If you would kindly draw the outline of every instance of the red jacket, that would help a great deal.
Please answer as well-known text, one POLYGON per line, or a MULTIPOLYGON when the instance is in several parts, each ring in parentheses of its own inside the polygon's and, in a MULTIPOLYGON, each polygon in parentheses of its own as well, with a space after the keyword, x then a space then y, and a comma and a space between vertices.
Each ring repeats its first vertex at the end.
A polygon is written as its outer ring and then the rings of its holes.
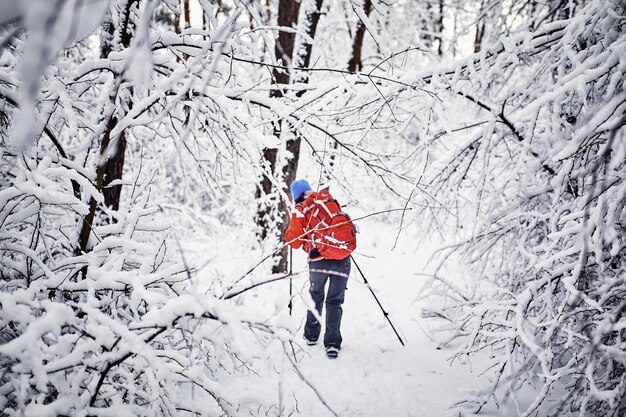
MULTIPOLYGON (((294 211, 292 212, 290 222, 285 234, 285 239, 290 246, 296 249, 301 248, 306 252, 309 253, 314 247, 310 233, 310 215, 304 214, 304 206, 301 204, 297 204, 294 211)), ((307 198, 307 200, 315 200, 319 193, 317 192, 312 192, 307 198)))

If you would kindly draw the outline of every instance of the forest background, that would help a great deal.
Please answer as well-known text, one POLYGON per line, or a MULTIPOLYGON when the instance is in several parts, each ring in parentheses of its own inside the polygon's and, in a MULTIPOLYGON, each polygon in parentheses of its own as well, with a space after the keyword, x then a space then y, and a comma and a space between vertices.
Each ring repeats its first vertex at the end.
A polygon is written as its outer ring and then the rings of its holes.
MULTIPOLYGON (((253 360, 287 361, 294 375, 306 382, 297 365, 297 322, 259 314, 255 289, 305 276, 306 270, 292 266, 281 236, 290 207, 287 185, 297 176, 330 189, 352 214, 369 244, 392 249, 424 242, 437 246, 427 271, 415 271, 421 307, 407 314, 430 318, 442 331, 441 345, 455 358, 481 357, 488 383, 456 406, 460 415, 511 402, 517 415, 623 416, 626 411, 626 146, 624 73, 626 69, 625 2, 616 0, 432 0, 282 0, 252 1, 106 0, 6 1, 0 8, 0 415, 230 415, 302 413, 297 399, 260 399, 245 405, 219 387, 223 378, 249 378, 253 360), (278 356, 261 354, 270 345, 280 347, 278 356), (519 392, 532 392, 531 401, 518 401, 519 392), (201 399, 189 402, 189 385, 201 399)), ((274 297, 274 308, 286 311, 284 298, 274 297)), ((354 257, 367 260, 369 248, 365 244, 354 257)))

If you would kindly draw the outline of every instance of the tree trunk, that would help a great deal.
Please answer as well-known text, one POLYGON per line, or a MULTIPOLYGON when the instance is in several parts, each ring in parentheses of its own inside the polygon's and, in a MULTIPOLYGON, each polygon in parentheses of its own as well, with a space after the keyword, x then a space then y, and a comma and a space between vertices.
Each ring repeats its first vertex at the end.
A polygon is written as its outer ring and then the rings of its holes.
MULTIPOLYGON (((307 19, 304 26, 307 28, 307 35, 314 39, 321 14, 321 9, 323 4, 323 0, 315 0, 314 7, 310 10, 306 10, 305 18, 307 19)), ((297 62, 298 66, 305 68, 309 66, 313 48, 313 44, 305 41, 299 52, 299 62, 297 62)), ((309 74, 303 71, 297 81, 303 83, 308 83, 309 74)), ((297 94, 300 96, 304 93, 301 92, 297 94)))
MULTIPOLYGON (((105 150, 111 154, 111 155, 105 164, 103 187, 103 192, 105 205, 115 210, 119 210, 120 196, 121 198, 122 185, 116 185, 110 186, 109 184, 115 180, 122 178, 125 157, 126 141, 126 137, 125 132, 122 131, 113 145, 116 148, 105 150)), ((113 117, 112 122, 113 126, 117 125, 117 120, 113 117)))
POLYGON ((458 40, 457 36, 458 26, 458 7, 454 7, 453 10, 454 10, 453 27, 453 42, 451 43, 451 47, 450 49, 452 58, 456 58, 457 48, 457 44, 458 40))
MULTIPOLYGON (((81 252, 86 252, 89 239, 95 218, 97 203, 94 197, 90 197, 90 201, 89 212, 83 221, 83 225, 79 237, 79 246, 81 252)), ((110 119, 106 129, 106 132, 101 142, 100 155, 104 155, 106 153, 110 143, 110 133, 112 130, 115 123, 113 119, 110 119)), ((96 170, 96 190, 102 190, 105 179, 106 165, 99 163, 96 170)), ((86 267, 82 269, 83 279, 86 272, 86 267)))
MULTIPOLYGON (((202 13, 202 28, 203 30, 208 31, 209 29, 209 21, 207 16, 207 12, 203 10, 202 13)), ((206 34, 204 37, 203 35, 204 40, 208 39, 207 38, 206 34)))
MULTIPOLYGON (((100 157, 109 156, 105 161, 100 161, 97 168, 96 189, 104 194, 104 205, 118 211, 120 200, 122 185, 106 186, 112 182, 122 178, 126 145, 125 133, 121 132, 112 145, 110 134, 119 122, 113 112, 109 117, 101 142, 100 157), (115 146, 115 149, 110 149, 110 146, 115 146)), ((114 41, 116 32, 120 31, 120 39, 122 48, 128 48, 131 42, 133 32, 130 21, 131 9, 136 0, 129 0, 125 5, 120 16, 121 27, 115 27, 114 20, 109 12, 103 26, 100 52, 102 58, 107 58, 114 48, 114 41)), ((79 252, 86 252, 89 240, 96 216, 97 206, 96 200, 92 196, 89 206, 89 211, 83 222, 79 236, 79 252)), ((110 94, 110 100, 115 107, 120 83, 116 83, 114 89, 110 94)), ((84 278, 87 269, 83 269, 82 273, 84 278)), ((116 77, 121 77, 121 74, 116 74, 116 77)))
POLYGON ((180 16, 177 12, 174 16, 174 30, 176 34, 180 34, 181 33, 180 22, 180 16))
MULTIPOLYGON (((286 69, 278 68, 273 68, 273 77, 277 87, 270 91, 270 97, 279 98, 283 96, 281 85, 289 84, 291 76, 291 64, 294 50, 295 34, 291 32, 280 31, 275 46, 275 56, 286 69)), ((271 200, 263 202, 259 201, 259 208, 257 214, 257 223, 259 227, 259 237, 263 240, 271 234, 274 224, 282 217, 277 206, 278 202, 271 200)), ((264 173, 256 192, 257 199, 271 195, 273 188, 270 175, 276 177, 276 165, 278 149, 272 148, 266 148, 263 153, 263 160, 267 162, 268 175, 264 173)), ((278 12, 278 26, 292 28, 297 26, 300 2, 296 0, 280 0, 278 12)), ((279 120, 274 126, 274 134, 277 138, 281 138, 282 124, 279 120)))
MULTIPOLYGON (((112 181, 122 179, 126 145, 126 137, 125 132, 121 132, 118 138, 112 143, 107 143, 107 148, 103 148, 101 155, 108 154, 109 156, 105 163, 103 183, 102 182, 105 205, 115 210, 119 209, 122 185, 108 186, 112 181), (107 149, 113 145, 115 149, 107 149)), ((139 0, 129 0, 126 4, 122 18, 121 37, 120 37, 122 49, 127 49, 131 44, 133 29, 130 21, 131 7, 139 0)), ((111 42, 101 44, 101 57, 106 59, 112 51, 113 46, 111 42)), ((118 120, 113 114, 108 124, 106 135, 110 135, 111 131, 117 126, 118 120)), ((115 28, 112 23, 108 28, 110 36, 113 36, 115 28)), ((117 94, 114 94, 112 100, 117 100, 117 94)))
MULTIPOLYGON (((352 51, 351 57, 348 63, 348 72, 356 72, 362 70, 362 50, 365 32, 366 28, 364 23, 359 19, 357 23, 356 32, 353 40, 352 51)), ((372 8, 372 0, 365 0, 363 7, 365 15, 369 18, 372 8)))
MULTIPOLYGON (((282 65, 288 69, 274 68, 273 73, 274 79, 278 87, 270 92, 271 97, 282 97, 282 91, 279 84, 289 84, 291 76, 292 59, 294 55, 295 33, 292 32, 280 31, 275 46, 275 56, 282 61, 282 65)), ((299 11, 301 2, 297 0, 280 0, 279 5, 277 25, 282 27, 293 28, 297 27, 299 11)))
POLYGON ((486 16, 484 15, 485 11, 485 4, 484 0, 482 1, 480 8, 478 18, 476 25, 476 29, 474 43, 474 53, 480 52, 483 38, 485 31, 485 24, 486 16))
POLYGON ((437 52, 440 57, 443 56, 443 42, 444 20, 444 0, 439 0, 439 12, 437 25, 438 27, 438 47, 437 52))
MULTIPOLYGON (((287 194, 288 187, 296 178, 297 170, 299 163, 299 159, 301 143, 301 137, 298 132, 294 132, 294 137, 287 140, 286 145, 287 154, 291 156, 282 167, 282 176, 285 186, 284 190, 287 194)), ((307 29, 306 34, 312 39, 314 39, 321 14, 321 9, 323 4, 323 0, 315 0, 314 8, 306 12, 304 25, 307 29)), ((313 47, 312 43, 305 42, 300 52, 298 65, 304 68, 309 67, 313 47)), ((288 205, 286 201, 280 199, 280 208, 279 212, 282 216, 282 221, 280 225, 281 234, 283 236, 289 221, 290 214, 288 205)), ((275 272, 287 272, 288 268, 288 248, 286 247, 281 251, 275 272)), ((308 83, 309 77, 306 72, 298 81, 302 83, 308 83)), ((303 93, 295 94, 300 97, 303 93)))
MULTIPOLYGON (((300 54, 295 52, 295 33, 280 32, 275 48, 276 57, 281 59, 287 70, 276 68, 272 72, 278 86, 269 93, 271 97, 279 98, 284 95, 279 85, 291 84, 293 76, 291 69, 295 61, 299 67, 309 67, 313 44, 305 43, 300 54)), ((282 237, 288 224, 289 218, 289 212, 288 203, 278 197, 278 201, 268 201, 269 205, 260 204, 257 221, 260 227, 260 236, 263 240, 270 235, 274 222, 282 237)), ((283 185, 283 191, 287 193, 289 184, 294 181, 297 171, 300 151, 301 139, 297 132, 293 132, 294 137, 288 138, 285 144, 286 153, 289 157, 280 168, 280 174, 277 179, 283 185)), ((281 0, 279 4, 278 21, 279 26, 293 27, 297 25, 300 6, 300 2, 289 0, 281 0)), ((320 17, 323 0, 315 0, 315 8, 305 15, 306 21, 304 25, 310 38, 314 38, 320 17)), ((267 161, 272 174, 277 178, 277 149, 266 149, 262 157, 267 161)), ((278 258, 278 262, 273 267, 273 273, 287 272, 288 247, 284 247, 278 258)), ((257 190, 257 197, 271 194, 273 189, 271 180, 264 174, 260 186, 257 190)), ((278 121, 274 127, 274 135, 280 138, 285 124, 278 121)), ((304 83, 308 82, 308 75, 304 74, 298 81, 304 83)))
POLYGON ((271 0, 266 0, 265 4, 266 16, 266 20, 267 22, 271 22, 272 15, 271 14, 271 0))
POLYGON ((476 28, 474 43, 474 53, 476 53, 480 52, 481 48, 482 41, 484 34, 485 28, 485 24, 483 20, 482 20, 477 23, 476 28))
POLYGON ((183 0, 183 8, 184 12, 185 28, 187 29, 191 27, 190 16, 190 4, 189 0, 183 0))

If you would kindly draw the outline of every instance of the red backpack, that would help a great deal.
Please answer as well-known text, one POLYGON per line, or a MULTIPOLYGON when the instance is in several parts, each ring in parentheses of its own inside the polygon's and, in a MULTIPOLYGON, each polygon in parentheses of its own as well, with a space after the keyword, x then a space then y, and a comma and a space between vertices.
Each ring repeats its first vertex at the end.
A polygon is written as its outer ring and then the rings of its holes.
POLYGON ((341 260, 347 258, 356 249, 356 235, 357 231, 348 214, 342 211, 340 205, 330 194, 327 188, 308 196, 302 204, 303 208, 302 212, 307 217, 309 225, 307 229, 311 231, 310 236, 315 246, 324 258, 329 259, 341 260))

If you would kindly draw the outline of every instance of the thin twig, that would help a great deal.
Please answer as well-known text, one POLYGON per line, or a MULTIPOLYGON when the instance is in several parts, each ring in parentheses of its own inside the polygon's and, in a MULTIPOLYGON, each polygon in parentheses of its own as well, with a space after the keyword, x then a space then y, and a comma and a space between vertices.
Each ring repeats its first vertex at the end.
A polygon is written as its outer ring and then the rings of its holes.
POLYGON ((326 409, 330 411, 335 417, 340 417, 329 405, 324 399, 314 385, 305 377, 292 357, 288 352, 288 350, 286 346, 286 342, 283 342, 283 347, 285 355, 288 359, 299 378, 314 392, 318 399, 326 409))

